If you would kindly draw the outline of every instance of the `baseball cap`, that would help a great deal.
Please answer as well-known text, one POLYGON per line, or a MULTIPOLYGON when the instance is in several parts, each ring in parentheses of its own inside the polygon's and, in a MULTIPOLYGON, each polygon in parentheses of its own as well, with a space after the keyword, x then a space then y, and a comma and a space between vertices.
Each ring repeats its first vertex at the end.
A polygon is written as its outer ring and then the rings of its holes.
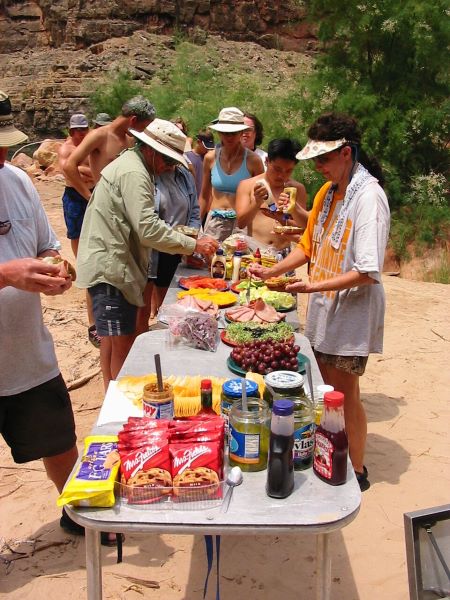
POLYGON ((214 149, 215 145, 214 138, 212 134, 198 134, 196 137, 197 140, 202 143, 205 148, 205 149, 210 150, 214 149))
POLYGON ((89 123, 87 118, 84 114, 80 113, 75 113, 77 114, 73 114, 70 118, 69 125, 69 129, 82 128, 87 128, 89 127, 89 123))

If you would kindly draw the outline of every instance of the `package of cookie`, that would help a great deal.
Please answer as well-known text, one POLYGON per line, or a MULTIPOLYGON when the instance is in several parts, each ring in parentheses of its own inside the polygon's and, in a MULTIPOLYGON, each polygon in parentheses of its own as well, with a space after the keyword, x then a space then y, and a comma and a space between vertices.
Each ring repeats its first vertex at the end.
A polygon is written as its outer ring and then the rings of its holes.
POLYGON ((59 507, 69 503, 75 506, 100 507, 108 507, 113 506, 115 501, 114 486, 118 473, 120 461, 117 449, 117 436, 111 435, 94 435, 86 438, 84 444, 84 451, 80 461, 73 474, 66 484, 63 491, 56 502, 59 507))
POLYGON ((221 442, 171 443, 169 448, 172 468, 174 502, 181 501, 198 501, 221 497, 222 491, 220 483, 223 477, 223 458, 221 442))
POLYGON ((121 461, 121 476, 122 490, 129 504, 144 504, 156 502, 166 498, 172 493, 172 482, 168 438, 152 438, 145 445, 130 451, 120 451, 121 461))

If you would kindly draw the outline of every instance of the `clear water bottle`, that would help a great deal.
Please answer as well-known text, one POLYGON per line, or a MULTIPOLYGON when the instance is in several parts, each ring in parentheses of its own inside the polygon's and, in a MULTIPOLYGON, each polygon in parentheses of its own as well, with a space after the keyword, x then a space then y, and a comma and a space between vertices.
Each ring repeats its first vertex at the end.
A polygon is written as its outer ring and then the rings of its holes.
POLYGON ((294 434, 294 403, 290 400, 284 399, 274 400, 271 424, 266 492, 268 496, 281 499, 287 497, 292 493, 294 486, 294 465, 293 456, 294 434))

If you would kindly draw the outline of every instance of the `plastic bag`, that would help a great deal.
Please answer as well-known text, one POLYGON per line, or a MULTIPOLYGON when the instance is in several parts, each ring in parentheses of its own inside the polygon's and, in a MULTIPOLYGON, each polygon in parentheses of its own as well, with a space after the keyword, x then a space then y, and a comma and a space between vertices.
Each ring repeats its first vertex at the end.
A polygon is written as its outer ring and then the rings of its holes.
POLYGON ((169 332, 176 338, 179 338, 188 346, 203 350, 214 352, 216 351, 219 343, 218 330, 218 324, 216 318, 209 314, 192 311, 188 311, 182 316, 174 316, 174 311, 172 311, 172 315, 168 317, 169 332))

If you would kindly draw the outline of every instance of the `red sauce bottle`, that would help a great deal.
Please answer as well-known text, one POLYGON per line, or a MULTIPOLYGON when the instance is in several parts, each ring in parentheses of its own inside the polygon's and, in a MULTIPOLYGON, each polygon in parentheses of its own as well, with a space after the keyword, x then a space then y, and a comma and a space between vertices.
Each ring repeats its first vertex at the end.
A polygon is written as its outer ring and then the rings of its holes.
POLYGON ((344 411, 344 395, 340 392, 335 391, 331 392, 326 392, 324 396, 324 409, 320 424, 316 430, 315 437, 315 445, 313 467, 315 474, 324 481, 332 485, 341 485, 346 482, 347 474, 348 441, 345 430, 344 411))
POLYGON ((203 416, 208 415, 216 417, 217 415, 213 408, 212 383, 210 379, 202 379, 200 385, 201 406, 201 410, 198 414, 203 416))

